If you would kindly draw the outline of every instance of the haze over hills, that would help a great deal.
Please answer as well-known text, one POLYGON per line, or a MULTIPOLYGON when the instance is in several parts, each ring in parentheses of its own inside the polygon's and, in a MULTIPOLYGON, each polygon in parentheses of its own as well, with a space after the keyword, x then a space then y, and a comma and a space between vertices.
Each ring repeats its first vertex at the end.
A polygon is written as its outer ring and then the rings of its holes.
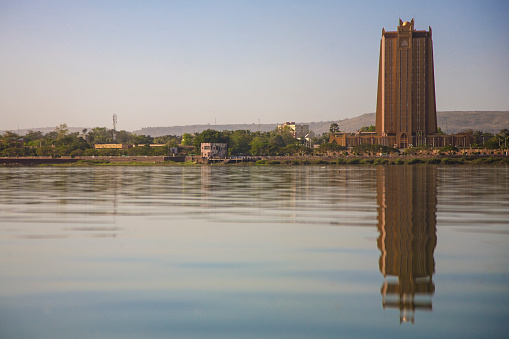
MULTIPOLYGON (((437 125, 446 133, 455 133, 469 129, 493 133, 497 133, 504 128, 509 128, 509 111, 445 111, 443 112, 437 112, 437 125)), ((277 127, 277 123, 272 124, 239 124, 217 125, 198 125, 163 127, 146 127, 133 132, 138 134, 149 135, 154 137, 164 135, 181 135, 184 133, 191 133, 200 132, 207 129, 224 130, 241 130, 262 131, 269 131, 273 130, 277 127)), ((296 123, 309 124, 311 130, 318 135, 329 131, 330 124, 334 122, 338 124, 341 131, 348 132, 354 132, 365 126, 375 125, 375 113, 367 113, 354 118, 332 121, 310 122, 298 122, 296 123)))
MULTIPOLYGON (((469 129, 476 131, 479 130, 484 132, 497 133, 502 129, 509 128, 509 111, 445 111, 437 113, 438 125, 445 133, 455 133, 469 129)), ((256 124, 234 124, 212 125, 211 124, 161 127, 145 127, 139 130, 132 131, 140 135, 149 135, 153 137, 165 135, 181 135, 185 133, 192 133, 201 132, 206 129, 225 130, 243 130, 260 131, 264 132, 273 130, 277 127, 278 123, 266 124, 256 124)), ((338 124, 341 131, 348 132, 355 132, 364 126, 375 125, 375 113, 367 113, 357 117, 347 119, 330 121, 312 122, 298 122, 296 123, 309 124, 311 130, 318 135, 329 131, 330 124, 334 122, 338 124)), ((47 133, 55 130, 55 127, 45 127, 43 128, 35 128, 15 130, 10 130, 21 135, 25 134, 29 131, 39 131, 47 133)), ((68 127, 69 132, 81 132, 85 127, 68 127)), ((89 130, 93 127, 86 127, 89 130)), ((0 133, 5 133, 4 129, 0 133)), ((112 126, 106 126, 108 129, 112 126)))

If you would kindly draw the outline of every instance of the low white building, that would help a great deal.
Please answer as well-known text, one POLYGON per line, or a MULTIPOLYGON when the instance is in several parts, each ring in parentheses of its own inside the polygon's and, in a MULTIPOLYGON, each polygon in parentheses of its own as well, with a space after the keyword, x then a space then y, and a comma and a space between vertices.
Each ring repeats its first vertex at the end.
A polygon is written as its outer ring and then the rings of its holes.
POLYGON ((226 158, 227 154, 227 144, 225 143, 201 143, 201 156, 204 158, 226 158))

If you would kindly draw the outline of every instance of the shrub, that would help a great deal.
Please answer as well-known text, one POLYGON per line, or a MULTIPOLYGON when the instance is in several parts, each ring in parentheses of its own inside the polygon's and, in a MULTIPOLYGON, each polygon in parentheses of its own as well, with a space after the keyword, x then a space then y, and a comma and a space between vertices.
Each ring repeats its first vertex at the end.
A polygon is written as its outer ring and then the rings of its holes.
POLYGON ((90 160, 86 159, 88 160, 79 160, 74 164, 81 165, 98 165, 111 163, 107 160, 98 160, 100 159, 94 160, 90 160))
POLYGON ((39 156, 54 156, 55 154, 56 153, 54 148, 49 146, 41 146, 43 147, 39 147, 36 151, 36 154, 39 156))
POLYGON ((457 148, 454 146, 451 145, 447 145, 441 148, 440 149, 441 152, 449 154, 453 154, 457 152, 458 152, 458 148, 457 148))
POLYGON ((73 150, 70 154, 71 157, 82 156, 84 152, 84 151, 80 149, 75 149, 77 150, 73 150))
POLYGON ((441 159, 436 158, 432 158, 430 159, 426 159, 426 163, 429 164, 439 164, 441 163, 441 159))
POLYGON ((312 160, 312 163, 315 164, 328 164, 329 162, 325 160, 321 159, 315 159, 317 160, 312 160))
POLYGON ((83 151, 83 156, 95 156, 99 155, 99 151, 98 153, 95 149, 87 149, 83 151))
POLYGON ((21 148, 22 147, 17 147, 15 148, 8 148, 4 150, 1 152, 1 156, 10 157, 15 157, 28 156, 31 154, 30 153, 29 149, 21 148))
POLYGON ((407 164, 419 164, 424 163, 424 160, 417 158, 413 158, 408 160, 407 159, 407 164))
POLYGON ((459 159, 447 158, 442 158, 441 162, 444 164, 459 164, 463 163, 463 161, 459 159))
POLYGON ((361 163, 364 164, 373 164, 374 162, 374 160, 370 158, 368 159, 363 159, 359 162, 361 163))

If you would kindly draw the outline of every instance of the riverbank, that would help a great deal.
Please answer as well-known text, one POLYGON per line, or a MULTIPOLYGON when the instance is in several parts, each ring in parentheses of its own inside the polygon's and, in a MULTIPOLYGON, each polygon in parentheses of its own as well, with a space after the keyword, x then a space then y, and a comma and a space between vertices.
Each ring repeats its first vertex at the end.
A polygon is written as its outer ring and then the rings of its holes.
POLYGON ((128 165, 143 164, 148 165, 161 164, 169 162, 176 163, 182 163, 186 161, 186 157, 154 156, 81 156, 77 157, 61 157, 57 158, 47 157, 0 157, 0 165, 36 166, 37 165, 128 165))
POLYGON ((432 164, 436 165, 441 164, 451 165, 452 164, 460 165, 464 164, 487 165, 509 165, 509 157, 481 156, 469 156, 449 157, 445 156, 437 157, 399 156, 395 157, 373 157, 351 156, 345 157, 314 159, 286 159, 283 157, 279 159, 264 159, 256 161, 255 165, 405 165, 432 164))
POLYGON ((189 157, 144 156, 128 157, 103 157, 99 156, 91 157, 62 158, 40 157, 0 157, 0 166, 160 166, 217 165, 231 166, 260 165, 405 165, 428 164, 454 164, 459 165, 464 164, 487 165, 509 165, 509 157, 502 155, 452 155, 446 156, 393 155, 389 156, 267 156, 251 157, 241 162, 236 159, 230 159, 213 162, 205 162, 189 157))

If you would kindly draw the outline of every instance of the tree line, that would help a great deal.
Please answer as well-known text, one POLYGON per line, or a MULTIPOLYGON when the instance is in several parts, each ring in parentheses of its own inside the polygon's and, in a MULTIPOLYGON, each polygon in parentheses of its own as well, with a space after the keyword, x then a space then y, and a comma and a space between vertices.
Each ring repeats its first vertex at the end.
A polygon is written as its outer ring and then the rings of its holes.
POLYGON ((80 132, 70 132, 66 124, 62 124, 49 133, 44 133, 40 131, 30 131, 22 136, 10 131, 5 132, 0 138, 0 156, 8 157, 19 156, 50 156, 54 157, 67 156, 89 156, 112 155, 166 155, 169 147, 178 146, 180 142, 181 138, 174 136, 167 136, 156 138, 144 135, 139 135, 129 132, 123 130, 117 131, 103 127, 96 127, 90 130, 85 129, 80 132), (138 145, 142 144, 147 145, 148 149, 141 147, 137 147, 127 150, 105 149, 98 150, 94 149, 94 145, 99 144, 110 144, 112 143, 138 145), (156 147, 152 149, 148 146, 155 143, 164 144, 168 147, 156 147))
MULTIPOLYGON (((50 156, 54 157, 67 156, 144 155, 167 155, 176 149, 179 155, 200 154, 201 149, 200 145, 204 142, 221 143, 228 143, 228 156, 249 156, 297 155, 328 154, 346 152, 348 148, 332 143, 328 143, 330 133, 339 132, 337 124, 332 123, 329 132, 308 140, 294 138, 292 131, 288 127, 284 129, 264 132, 246 130, 220 131, 209 129, 193 134, 186 133, 181 136, 167 135, 154 138, 146 135, 139 135, 124 130, 114 131, 105 127, 96 127, 90 130, 85 129, 80 132, 70 132, 66 124, 59 125, 51 132, 30 131, 22 136, 9 131, 0 136, 0 156, 8 157, 19 156, 50 156), (135 147, 128 149, 94 149, 94 145, 112 143, 127 144, 144 147, 135 147), (150 144, 158 144, 163 146, 150 148, 150 144), (310 147, 318 144, 318 148, 310 147)), ((506 147, 509 140, 509 130, 505 129, 496 134, 470 130, 465 132, 472 133, 475 139, 473 147, 496 148, 506 147)), ((348 150, 351 154, 378 153, 396 153, 400 150, 380 145, 360 145, 348 150)), ((362 131, 374 131, 374 126, 362 127, 362 131)))
POLYGON ((229 156, 252 155, 310 154, 313 150, 300 140, 295 139, 289 129, 267 132, 252 132, 248 130, 226 131, 206 130, 200 133, 191 134, 187 133, 181 136, 167 135, 153 138, 147 135, 139 135, 124 130, 116 131, 102 127, 96 127, 90 130, 85 129, 80 132, 70 132, 66 124, 62 124, 49 133, 44 133, 40 131, 29 131, 23 136, 9 130, 0 136, 0 156, 8 157, 33 156, 50 156, 54 157, 67 156, 156 155, 167 155, 176 149, 178 154, 184 155, 193 154, 200 154, 200 143, 205 142, 223 142, 228 144, 229 156), (100 144, 113 144, 111 143, 134 145, 134 146, 143 145, 143 147, 134 147, 127 149, 95 149, 93 145, 100 144), (151 147, 155 143, 163 146, 151 147))

